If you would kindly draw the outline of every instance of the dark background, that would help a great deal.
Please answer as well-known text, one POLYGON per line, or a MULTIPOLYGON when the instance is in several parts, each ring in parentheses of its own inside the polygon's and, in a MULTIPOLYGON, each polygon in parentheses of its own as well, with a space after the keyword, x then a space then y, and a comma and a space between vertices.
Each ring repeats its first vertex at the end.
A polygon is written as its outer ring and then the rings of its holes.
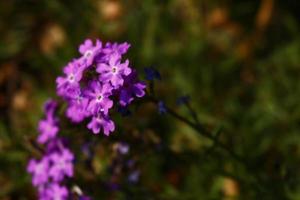
POLYGON ((8 200, 21 199, 36 199, 34 189, 30 183, 30 176, 25 172, 28 158, 34 156, 34 149, 30 143, 37 135, 36 126, 42 115, 42 104, 48 97, 55 97, 55 77, 61 73, 62 67, 71 59, 78 56, 77 47, 87 38, 99 38, 103 41, 129 42, 132 46, 127 56, 133 65, 140 73, 140 77, 144 79, 143 68, 151 66, 160 71, 162 79, 154 84, 157 96, 181 114, 190 119, 189 113, 185 107, 176 105, 176 99, 183 95, 190 95, 191 105, 198 114, 200 120, 211 133, 222 127, 219 137, 221 141, 247 160, 250 170, 260 179, 260 184, 254 181, 252 175, 220 148, 214 147, 211 141, 203 137, 183 123, 164 115, 159 115, 155 106, 147 103, 138 107, 132 107, 133 114, 127 118, 116 117, 117 129, 110 138, 100 135, 94 136, 85 129, 80 132, 62 131, 62 135, 67 135, 78 158, 74 182, 95 199, 245 199, 300 199, 300 102, 300 3, 296 0, 222 0, 142 0, 77 0, 7 0, 0 3, 0 199, 8 200), (109 171, 116 156, 112 146, 120 140, 130 143, 130 153, 123 159, 133 159, 137 163, 134 169, 140 172, 138 183, 131 183, 127 181, 131 172, 125 170, 116 175, 109 171), (73 141, 93 141, 92 149, 96 153, 91 159, 88 168, 80 150, 82 143, 73 141), (110 187, 111 182, 119 187, 110 187))

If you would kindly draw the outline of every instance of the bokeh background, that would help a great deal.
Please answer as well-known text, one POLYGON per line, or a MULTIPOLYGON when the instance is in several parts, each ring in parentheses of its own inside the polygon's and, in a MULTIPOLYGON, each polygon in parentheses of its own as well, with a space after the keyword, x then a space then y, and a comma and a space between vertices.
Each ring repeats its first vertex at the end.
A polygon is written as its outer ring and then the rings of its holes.
POLYGON ((161 80, 155 82, 156 96, 189 119, 190 115, 185 106, 177 106, 176 98, 189 94, 191 105, 206 128, 212 132, 221 129, 219 139, 246 159, 253 173, 259 178, 261 185, 253 185, 252 176, 223 150, 213 146, 212 142, 181 122, 177 121, 166 114, 159 116, 156 106, 147 103, 131 108, 132 115, 125 118, 116 116, 118 130, 110 137, 90 134, 85 128, 81 131, 71 129, 61 133, 69 138, 77 155, 76 178, 72 181, 94 199, 164 199, 168 200, 229 199, 300 199, 300 21, 300 2, 296 0, 180 0, 63 0, 10 0, 0 2, 0 199, 6 200, 25 199, 36 199, 35 190, 31 185, 26 169, 28 158, 35 155, 31 141, 37 136, 36 125, 42 114, 42 103, 49 97, 55 97, 55 78, 70 59, 78 56, 77 47, 87 38, 99 38, 103 41, 129 42, 132 46, 127 56, 140 73, 140 78, 144 79, 143 68, 152 66, 161 73, 161 80), (129 153, 120 158, 115 151, 114 145, 120 141, 128 143, 130 147, 129 153), (130 161, 135 164, 129 169, 123 166, 130 161))

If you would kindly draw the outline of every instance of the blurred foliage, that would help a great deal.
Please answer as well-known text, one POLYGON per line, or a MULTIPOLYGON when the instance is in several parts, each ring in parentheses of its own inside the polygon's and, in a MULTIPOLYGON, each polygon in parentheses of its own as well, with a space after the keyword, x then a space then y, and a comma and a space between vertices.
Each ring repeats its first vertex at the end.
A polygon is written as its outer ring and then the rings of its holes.
POLYGON ((55 95, 55 78, 67 61, 78 55, 77 47, 86 37, 99 38, 104 41, 128 41, 132 46, 128 55, 132 64, 142 73, 144 67, 153 66, 161 72, 162 80, 156 82, 155 87, 158 97, 190 119, 188 109, 176 105, 176 98, 187 94, 191 96, 191 105, 199 115, 200 121, 212 132, 221 127, 220 140, 246 159, 252 171, 260 180, 261 185, 252 185, 250 176, 243 167, 221 149, 212 147, 213 143, 182 123, 174 120, 167 115, 159 115, 155 106, 148 104, 132 107, 133 115, 124 119, 117 116, 117 131, 109 138, 100 135, 94 136, 84 129, 84 135, 79 126, 60 133, 68 136, 78 157, 75 182, 88 194, 97 199, 222 199, 226 200, 239 199, 300 199, 300 103, 300 23, 299 2, 291 0, 280 1, 272 0, 212 0, 142 0, 80 0, 76 1, 42 0, 10 0, 0 2, 0 183, 0 199, 35 199, 35 192, 30 183, 30 178, 25 171, 28 158, 34 155, 34 149, 30 143, 37 136, 36 125, 42 115, 41 106, 48 97, 55 95), (139 183, 135 184, 128 183, 127 177, 129 172, 123 171, 116 178, 108 169, 112 164, 115 154, 112 145, 118 141, 127 141, 130 145, 130 152, 128 156, 137 163, 136 168, 141 171, 139 183), (92 148, 95 153, 87 168, 85 158, 80 148, 82 141, 93 141, 92 148), (108 183, 118 183, 118 188, 109 187, 108 183))

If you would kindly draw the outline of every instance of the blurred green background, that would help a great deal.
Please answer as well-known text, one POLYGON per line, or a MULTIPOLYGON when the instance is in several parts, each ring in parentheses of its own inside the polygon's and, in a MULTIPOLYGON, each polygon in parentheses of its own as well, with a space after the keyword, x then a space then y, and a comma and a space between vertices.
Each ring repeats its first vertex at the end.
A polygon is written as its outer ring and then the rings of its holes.
MULTIPOLYGON (((96 144, 93 148, 96 154, 92 161, 93 175, 80 161, 76 170, 76 183, 95 199, 165 199, 176 200, 221 199, 225 200, 238 199, 300 199, 300 33, 300 2, 296 0, 219 0, 75 0, 10 0, 0 2, 0 199, 6 200, 23 199, 36 199, 35 191, 30 182, 30 177, 26 172, 26 165, 28 158, 33 156, 32 147, 28 141, 37 136, 36 125, 42 114, 42 104, 50 96, 55 97, 55 77, 61 73, 62 67, 72 58, 78 56, 77 47, 87 38, 99 38, 103 41, 129 42, 132 46, 127 56, 144 79, 142 68, 152 66, 161 72, 162 80, 155 83, 157 96, 183 115, 189 117, 189 112, 183 107, 176 106, 176 98, 188 94, 191 98, 191 105, 197 112, 201 121, 207 129, 213 132, 222 127, 219 139, 247 160, 252 171, 260 180, 261 185, 253 186, 252 178, 243 167, 219 148, 210 148, 213 144, 184 124, 173 119, 166 115, 158 115, 155 105, 147 104, 143 105, 131 116, 125 119, 117 118, 117 131, 109 138, 99 135, 73 133, 68 135, 70 139, 94 140, 96 144), (120 140, 128 142, 130 146, 130 156, 136 160, 141 174, 138 184, 127 184, 125 171, 116 181, 106 169, 114 157, 113 143, 120 140), (121 186, 113 191, 101 186, 109 181, 116 182, 121 186)), ((78 149, 77 145, 75 141, 72 149, 78 149)))

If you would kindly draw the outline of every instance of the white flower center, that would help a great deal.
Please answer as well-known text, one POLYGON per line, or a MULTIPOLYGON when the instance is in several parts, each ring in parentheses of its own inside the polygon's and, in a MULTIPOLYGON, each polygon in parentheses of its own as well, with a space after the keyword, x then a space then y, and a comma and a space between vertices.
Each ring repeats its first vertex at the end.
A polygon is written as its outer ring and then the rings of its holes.
POLYGON ((102 95, 98 95, 96 98, 96 101, 99 102, 103 99, 103 96, 102 95))
POLYGON ((75 81, 75 78, 73 74, 70 74, 68 78, 69 82, 71 82, 71 83, 75 81))
POLYGON ((64 168, 65 165, 65 161, 62 159, 60 159, 57 163, 57 164, 60 168, 64 168))
POLYGON ((117 67, 112 67, 112 73, 116 74, 117 72, 117 67))
POLYGON ((35 169, 37 174, 41 174, 43 171, 44 166, 42 165, 44 164, 41 163, 37 164, 36 169, 35 169))
POLYGON ((81 96, 78 96, 76 99, 77 104, 81 104, 82 98, 81 96))
POLYGON ((48 122, 45 127, 45 132, 50 132, 52 129, 52 124, 49 122, 48 122))
POLYGON ((89 50, 85 52, 84 57, 88 58, 94 53, 90 50, 89 50))

